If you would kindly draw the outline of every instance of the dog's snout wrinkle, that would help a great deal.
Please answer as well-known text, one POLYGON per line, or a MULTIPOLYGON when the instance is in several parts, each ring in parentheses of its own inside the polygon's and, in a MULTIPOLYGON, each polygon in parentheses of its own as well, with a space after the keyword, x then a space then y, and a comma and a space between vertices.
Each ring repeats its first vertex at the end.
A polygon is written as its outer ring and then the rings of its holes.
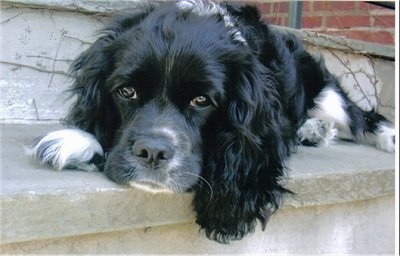
POLYGON ((132 152, 135 158, 143 165, 147 167, 152 169, 156 169, 162 166, 168 162, 174 157, 175 151, 172 145, 166 141, 158 139, 146 138, 147 139, 142 139, 135 142, 132 147, 132 152))

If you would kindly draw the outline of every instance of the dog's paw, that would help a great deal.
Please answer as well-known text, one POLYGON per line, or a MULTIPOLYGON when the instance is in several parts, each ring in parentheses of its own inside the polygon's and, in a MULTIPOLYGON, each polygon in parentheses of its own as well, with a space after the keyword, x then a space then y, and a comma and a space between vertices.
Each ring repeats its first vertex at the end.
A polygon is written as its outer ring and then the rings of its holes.
POLYGON ((58 170, 65 169, 78 169, 86 171, 95 171, 98 169, 94 163, 102 160, 104 154, 101 146, 94 136, 88 133, 78 129, 65 129, 63 130, 55 131, 36 138, 32 145, 25 148, 26 153, 34 158, 42 164, 50 166, 58 170))
POLYGON ((376 146, 377 148, 390 153, 394 153, 395 151, 395 129, 388 127, 384 126, 383 125, 377 133, 376 146))
POLYGON ((311 146, 328 146, 331 142, 331 141, 335 139, 339 131, 335 128, 333 123, 328 121, 316 118, 310 118, 298 129, 297 134, 300 143, 304 145, 311 146))

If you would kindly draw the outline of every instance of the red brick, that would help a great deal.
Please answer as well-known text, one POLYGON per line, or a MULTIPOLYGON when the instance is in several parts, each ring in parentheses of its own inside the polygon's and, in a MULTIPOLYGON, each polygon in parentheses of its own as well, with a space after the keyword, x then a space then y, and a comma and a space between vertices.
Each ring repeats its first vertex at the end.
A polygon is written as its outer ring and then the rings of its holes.
POLYGON ((303 1, 302 4, 302 10, 303 14, 305 12, 312 12, 313 10, 313 3, 315 2, 311 1, 303 1))
POLYGON ((383 7, 376 5, 368 3, 362 2, 357 3, 359 4, 358 8, 361 10, 389 10, 384 7, 383 7))
POLYGON ((383 44, 392 45, 394 44, 394 37, 392 33, 385 31, 370 31, 348 30, 342 30, 340 31, 327 31, 321 32, 321 33, 339 36, 354 39, 370 42, 383 44))
POLYGON ((272 8, 271 12, 274 13, 288 13, 289 9, 289 3, 287 2, 273 2, 272 8))
POLYGON ((288 24, 288 20, 287 15, 275 15, 275 17, 270 17, 264 16, 266 21, 270 24, 272 24, 282 26, 287 26, 288 24))
POLYGON ((261 4, 257 4, 257 7, 260 13, 263 14, 267 14, 271 13, 272 7, 272 3, 259 3, 261 4))
POLYGON ((385 44, 394 44, 394 38, 393 34, 387 31, 364 32, 360 33, 360 31, 349 31, 348 36, 351 38, 358 39, 371 42, 385 44), (360 38, 356 38, 360 35, 362 35, 360 38))
POLYGON ((354 10, 355 4, 355 2, 353 1, 314 1, 313 7, 314 9, 314 11, 330 11, 349 10, 354 10))
POLYGON ((369 31, 360 31, 354 30, 352 31, 346 31, 345 34, 348 38, 350 38, 365 41, 370 41, 371 39, 371 32, 369 31))
POLYGON ((374 21, 373 26, 376 27, 384 27, 388 28, 393 27, 394 29, 395 25, 395 16, 389 15, 387 16, 374 16, 374 21))
POLYGON ((330 28, 343 28, 362 27, 369 27, 370 25, 370 17, 368 16, 351 16, 348 15, 344 16, 331 16, 327 17, 327 27, 330 28))
POLYGON ((280 19, 280 24, 278 25, 284 26, 288 26, 288 17, 287 16, 283 17, 283 15, 280 19))
POLYGON ((320 16, 316 17, 304 17, 303 15, 302 22, 302 28, 317 28, 322 27, 323 17, 320 16))
POLYGON ((268 24, 279 25, 280 25, 279 17, 277 17, 263 16, 263 18, 268 24))

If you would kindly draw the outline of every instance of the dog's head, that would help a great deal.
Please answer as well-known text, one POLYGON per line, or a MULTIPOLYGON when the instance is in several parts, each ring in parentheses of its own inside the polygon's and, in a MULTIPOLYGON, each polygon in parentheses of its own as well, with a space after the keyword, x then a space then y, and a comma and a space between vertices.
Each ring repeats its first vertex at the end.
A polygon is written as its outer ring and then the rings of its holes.
POLYGON ((283 169, 283 161, 288 151, 282 135, 284 126, 280 116, 280 107, 272 75, 257 59, 245 37, 235 25, 238 21, 230 16, 226 8, 215 4, 185 1, 177 3, 169 3, 160 8, 152 6, 122 16, 105 29, 98 40, 76 60, 73 66, 76 79, 73 91, 79 96, 67 120, 81 128, 94 134, 109 154, 104 169, 107 176, 114 181, 156 191, 184 192, 192 189, 196 191, 194 206, 199 224, 204 227, 208 236, 223 242, 240 238, 246 233, 253 230, 258 217, 264 224, 272 211, 277 208, 280 194, 285 191, 278 183, 283 169))

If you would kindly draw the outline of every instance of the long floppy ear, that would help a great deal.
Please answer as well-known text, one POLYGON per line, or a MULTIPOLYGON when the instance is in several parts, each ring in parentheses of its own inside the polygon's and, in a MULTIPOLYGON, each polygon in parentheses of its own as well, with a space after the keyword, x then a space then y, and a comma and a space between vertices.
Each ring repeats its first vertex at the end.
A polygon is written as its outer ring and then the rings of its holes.
POLYGON ((95 42, 91 47, 80 55, 74 62, 71 67, 71 72, 75 80, 70 92, 78 97, 71 107, 69 113, 63 122, 68 125, 72 125, 81 129, 94 135, 103 147, 108 148, 114 127, 120 123, 115 113, 115 108, 111 96, 106 89, 105 84, 108 75, 112 72, 111 65, 112 60, 110 55, 105 52, 108 42, 102 37, 95 42))
POLYGON ((111 95, 105 86, 107 78, 110 76, 114 68, 114 54, 119 50, 116 42, 124 32, 137 24, 154 9, 152 5, 146 5, 141 8, 120 14, 111 24, 99 33, 100 37, 91 46, 77 58, 71 66, 70 71, 75 80, 70 92, 78 97, 72 106, 69 113, 63 121, 65 124, 74 126, 79 128, 94 135, 106 151, 112 145, 115 130, 119 127, 120 119, 111 95))
POLYGON ((227 107, 215 115, 214 120, 210 126, 218 127, 216 131, 211 129, 206 132, 205 146, 206 150, 204 161, 205 165, 202 176, 211 185, 212 195, 205 193, 208 189, 199 185, 196 189, 194 201, 194 207, 197 214, 197 222, 205 231, 207 237, 222 243, 240 239, 246 234, 254 231, 258 218, 264 229, 271 214, 278 209, 282 196, 289 191, 282 187, 280 181, 284 176, 284 162, 290 153, 293 139, 291 128, 286 119, 282 117, 278 96, 275 86, 276 81, 271 73, 256 60, 251 60, 244 66, 238 64, 230 75, 231 79, 226 87, 228 100, 227 107))

